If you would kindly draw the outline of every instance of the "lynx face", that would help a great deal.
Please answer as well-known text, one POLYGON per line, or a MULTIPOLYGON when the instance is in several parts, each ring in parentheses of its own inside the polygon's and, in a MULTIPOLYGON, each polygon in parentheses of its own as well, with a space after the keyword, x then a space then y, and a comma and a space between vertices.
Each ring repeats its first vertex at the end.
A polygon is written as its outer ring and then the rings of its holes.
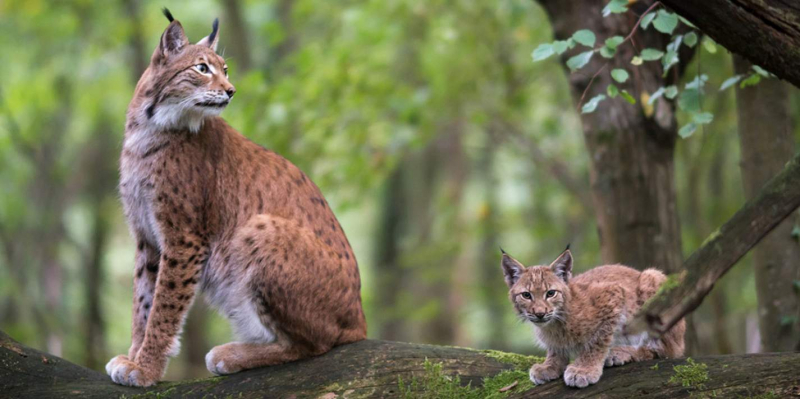
POLYGON ((571 275, 572 259, 568 250, 549 266, 532 266, 527 268, 518 261, 507 254, 503 253, 502 266, 505 276, 505 280, 510 289, 509 297, 518 314, 523 320, 531 322, 539 326, 543 326, 554 320, 563 320, 565 305, 570 295, 567 282, 571 275))
POLYGON ((141 79, 137 88, 137 96, 142 96, 146 105, 144 111, 147 121, 161 128, 187 128, 193 131, 197 131, 205 118, 219 115, 228 104, 236 91, 228 79, 228 68, 223 58, 216 54, 218 23, 214 22, 212 33, 196 44, 190 44, 179 21, 172 21, 163 34, 159 46, 155 50, 149 67, 141 79))

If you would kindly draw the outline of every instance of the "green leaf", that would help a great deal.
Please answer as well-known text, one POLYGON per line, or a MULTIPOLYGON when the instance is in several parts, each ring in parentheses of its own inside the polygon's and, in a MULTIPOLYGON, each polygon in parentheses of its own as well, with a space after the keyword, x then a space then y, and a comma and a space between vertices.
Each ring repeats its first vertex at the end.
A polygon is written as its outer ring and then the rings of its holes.
POLYGON ((574 46, 574 41, 570 38, 571 39, 560 41, 556 41, 552 43, 552 47, 554 52, 559 55, 562 54, 569 49, 573 48, 574 46))
POLYGON ((792 325, 796 323, 798 319, 798 317, 793 315, 786 315, 781 317, 780 324, 783 327, 792 325))
POLYGON ((752 69, 757 73, 763 77, 767 77, 767 79, 770 75, 771 74, 759 66, 755 65, 752 65, 752 69))
POLYGON ((607 88, 607 93, 610 98, 614 98, 619 94, 619 90, 618 89, 615 85, 611 84, 609 84, 607 88))
POLYGON ((677 51, 671 50, 666 53, 662 59, 662 64, 664 72, 663 71, 663 76, 667 76, 667 74, 670 68, 678 63, 679 60, 677 51))
POLYGON ((606 95, 602 94, 599 94, 591 99, 585 104, 583 105, 582 109, 582 113, 589 113, 594 112, 600 102, 606 98, 606 95))
POLYGON ((678 105, 681 110, 688 112, 698 112, 700 109, 700 93, 698 89, 687 89, 682 92, 678 98, 678 105))
POLYGON ((693 80, 685 85, 686 90, 687 89, 702 89, 705 85, 706 81, 708 80, 708 76, 706 74, 702 74, 697 76, 693 79, 693 80))
POLYGON ((730 78, 726 79, 720 87, 719 91, 723 91, 734 85, 740 81, 743 77, 743 75, 739 74, 741 75, 736 75, 730 78))
POLYGON ((655 17, 657 13, 655 12, 651 12, 644 16, 641 21, 641 26, 643 29, 647 29, 655 17))
POLYGON ((715 54, 717 51, 716 42, 715 44, 714 40, 707 36, 704 36, 703 42, 703 46, 706 50, 707 51, 712 54, 715 54))
MULTIPOLYGON (((794 290, 797 292, 800 292, 800 280, 794 280, 793 283, 794 290)), ((800 234, 799 232, 798 234, 800 234)))
POLYGON ((749 86, 753 86, 759 83, 761 79, 761 76, 757 74, 751 74, 747 79, 743 80, 740 84, 740 88, 744 88, 749 86))
POLYGON ((636 104, 636 101, 634 97, 629 93, 625 90, 621 90, 623 91, 620 91, 620 96, 625 99, 625 100, 631 104, 636 104))
POLYGON ((590 30, 586 29, 582 29, 574 33, 572 37, 576 42, 583 45, 587 47, 594 47, 596 41, 596 37, 594 33, 590 30))
POLYGON ((605 46, 600 49, 600 54, 605 58, 613 58, 616 52, 617 51, 606 46, 605 46))
POLYGON ((628 0, 611 0, 604 8, 602 12, 603 17, 606 17, 613 13, 623 13, 627 11, 628 0))
POLYGON ((613 79, 620 83, 623 83, 627 81, 629 77, 629 75, 627 71, 623 69, 615 69, 611 71, 611 75, 613 79))
POLYGON ((614 37, 607 38, 605 41, 605 45, 610 48, 612 49, 616 49, 624 40, 625 39, 621 36, 612 36, 614 37))
POLYGON ((654 28, 660 32, 667 34, 671 34, 678 25, 678 18, 676 14, 668 12, 662 9, 663 10, 659 10, 657 16, 653 22, 654 28))
MULTIPOLYGON (((796 225, 795 225, 792 230, 791 235, 794 239, 799 240, 800 240, 800 226, 796 225)), ((800 280, 796 280, 798 281, 795 281, 796 288, 800 289, 800 280)))
POLYGON ((634 56, 631 61, 631 64, 634 65, 639 66, 637 65, 642 65, 643 61, 643 59, 639 56, 634 56))
POLYGON ((547 44, 542 44, 537 47, 532 53, 532 57, 534 62, 546 59, 554 54, 555 52, 552 44, 546 43, 547 44))
POLYGON ((665 96, 669 99, 673 99, 677 96, 678 92, 677 86, 673 85, 672 85, 665 87, 665 96))
POLYGON ((659 50, 650 48, 647 48, 641 51, 640 57, 645 61, 653 61, 658 60, 662 58, 664 54, 665 53, 659 50))
POLYGON ((686 25, 693 29, 697 29, 697 27, 692 23, 683 17, 682 16, 678 16, 679 20, 686 25))
POLYGON ((648 105, 652 105, 657 99, 664 95, 665 91, 665 87, 661 87, 657 90, 651 95, 648 101, 648 105))
POLYGON ((694 123, 688 123, 688 124, 682 127, 678 132, 681 137, 685 139, 689 137, 696 131, 697 127, 698 126, 694 123))
POLYGON ((686 34, 684 38, 684 42, 688 47, 692 48, 696 46, 698 40, 698 36, 695 32, 691 32, 687 34, 686 34))
POLYGON ((591 59, 595 51, 586 51, 570 58, 566 63, 569 68, 573 72, 585 66, 591 59))
POLYGON ((692 119, 695 124, 707 124, 712 122, 713 120, 714 115, 708 112, 703 112, 701 113, 697 113, 693 115, 693 119, 692 119))

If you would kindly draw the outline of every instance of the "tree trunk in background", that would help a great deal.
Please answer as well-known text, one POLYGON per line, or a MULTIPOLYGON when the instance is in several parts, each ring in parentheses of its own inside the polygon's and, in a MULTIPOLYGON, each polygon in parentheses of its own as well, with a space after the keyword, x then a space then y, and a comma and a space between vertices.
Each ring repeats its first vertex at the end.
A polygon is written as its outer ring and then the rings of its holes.
MULTIPOLYGON (((595 213, 597 219, 603 262, 625 264, 641 270, 650 267, 656 267, 668 273, 679 272, 682 262, 681 234, 677 210, 674 174, 674 151, 677 132, 674 103, 662 98, 655 102, 653 116, 646 116, 640 104, 632 105, 621 99, 610 99, 601 103, 595 112, 581 115, 584 137, 591 161, 590 176, 595 213)), ((567 59, 581 49, 565 53, 561 60, 568 77, 576 109, 585 91, 584 101, 605 92, 608 85, 613 83, 640 99, 640 93, 653 93, 659 88, 675 83, 682 71, 677 67, 664 79, 661 63, 650 62, 631 68, 629 61, 636 53, 629 42, 618 47, 616 56, 611 61, 597 55, 580 71, 571 74, 565 64, 567 59), (617 67, 631 71, 631 80, 621 85, 611 79, 609 72, 617 67), (605 66, 608 61, 608 66, 591 82, 592 76, 605 66)), ((612 36, 628 37, 639 17, 653 2, 642 1, 632 4, 632 12, 602 18, 602 9, 606 2, 601 0, 539 0, 551 20, 555 38, 565 40, 579 29, 588 29, 595 33, 599 43, 612 36)), ((646 47, 664 49, 671 38, 652 29, 646 30, 638 29, 632 40, 640 50, 646 47)), ((686 337, 688 352, 692 354, 696 339, 690 319, 686 337)), ((681 53, 681 61, 684 66, 692 54, 681 53)))
POLYGON ((476 274, 480 277, 476 282, 483 292, 481 300, 485 305, 488 320, 486 326, 488 339, 485 344, 487 348, 502 350, 507 348, 508 342, 503 321, 508 306, 507 299, 508 293, 506 285, 502 283, 501 270, 498 259, 500 245, 498 241, 499 230, 497 216, 498 180, 494 172, 494 168, 497 149, 497 138, 493 130, 489 130, 484 139, 485 144, 476 169, 480 173, 481 185, 484 197, 479 216, 480 243, 477 256, 478 261, 476 274))
POLYGON ((247 24, 242 14, 241 3, 237 0, 222 0, 226 24, 224 28, 226 33, 221 36, 221 40, 227 45, 225 47, 230 46, 230 53, 225 56, 231 56, 242 74, 251 68, 252 64, 252 58, 249 43, 249 36, 247 30, 247 24))
MULTIPOLYGON (((776 79, 766 79, 756 85, 737 90, 737 107, 741 153, 741 168, 746 197, 751 200, 767 181, 782 170, 784 166, 792 157, 795 146, 789 109, 789 85, 776 79)), ((779 225, 754 248, 754 263, 762 350, 768 352, 793 350, 800 336, 800 323, 797 319, 798 309, 798 295, 793 288, 793 282, 800 279, 800 247, 792 235, 795 219, 790 217, 779 225)), ((735 73, 742 74, 750 71, 751 64, 740 56, 734 56, 735 73)))
POLYGON ((132 80, 135 85, 150 62, 145 49, 140 9, 140 0, 123 0, 126 13, 126 18, 131 25, 131 30, 129 46, 131 51, 131 58, 132 62, 131 67, 132 80))
POLYGON ((406 207, 406 203, 403 188, 404 168, 396 168, 388 178, 379 210, 380 220, 376 234, 375 261, 374 265, 375 275, 375 287, 372 294, 378 311, 375 317, 378 326, 370 326, 371 333, 383 339, 397 340, 402 338, 403 322, 398 313, 398 306, 399 294, 403 286, 404 276, 400 262, 400 243, 404 230, 404 218, 403 211, 406 207))
MULTIPOLYGON (((677 214, 673 156, 677 130, 673 103, 660 99, 655 104, 655 114, 648 119, 639 105, 631 105, 620 98, 602 102, 595 113, 581 115, 586 143, 591 159, 591 184, 600 237, 603 261, 607 263, 619 262, 641 269, 654 266, 671 273, 678 271, 682 261, 679 223, 677 214)), ((638 18, 631 13, 601 17, 605 1, 559 0, 540 0, 551 20, 556 38, 564 41, 579 29, 589 29, 597 35, 598 43, 614 35, 628 36, 638 18)), ((674 83, 674 77, 663 79, 661 63, 650 62, 633 68, 628 64, 635 52, 627 42, 619 48, 617 55, 594 81, 584 99, 590 98, 605 91, 613 81, 607 72, 615 68, 622 68, 631 71, 632 80, 621 86, 638 98, 641 92, 654 93, 658 88, 674 83)), ((577 105, 593 74, 604 66, 606 59, 598 56, 579 72, 568 74, 574 100, 577 105)), ((653 30, 639 30, 633 37, 639 47, 665 48, 670 37, 653 30)), ((653 2, 641 2, 640 8, 645 8, 653 2)))

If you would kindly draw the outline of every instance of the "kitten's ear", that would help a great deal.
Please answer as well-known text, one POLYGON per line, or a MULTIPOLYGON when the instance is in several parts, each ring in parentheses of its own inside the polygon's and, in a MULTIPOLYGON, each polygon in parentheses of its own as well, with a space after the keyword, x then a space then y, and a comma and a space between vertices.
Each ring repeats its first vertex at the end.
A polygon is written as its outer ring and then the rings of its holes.
POLYGON ((573 259, 568 245, 563 253, 554 261, 550 265, 551 270, 560 278, 565 282, 568 282, 572 275, 573 259))
POLYGON ((170 23, 163 33, 158 47, 155 51, 152 58, 152 63, 160 63, 167 59, 171 56, 179 53, 189 42, 187 38, 180 22, 174 19, 169 11, 165 8, 163 11, 170 23))
POLYGON ((502 256, 501 264, 504 274, 505 281, 510 289, 519 279, 525 268, 521 263, 506 253, 501 248, 502 256))
POLYGON ((201 40, 196 44, 199 46, 205 46, 210 48, 216 52, 219 37, 218 33, 218 29, 219 23, 218 19, 214 19, 212 26, 212 32, 207 36, 201 40))

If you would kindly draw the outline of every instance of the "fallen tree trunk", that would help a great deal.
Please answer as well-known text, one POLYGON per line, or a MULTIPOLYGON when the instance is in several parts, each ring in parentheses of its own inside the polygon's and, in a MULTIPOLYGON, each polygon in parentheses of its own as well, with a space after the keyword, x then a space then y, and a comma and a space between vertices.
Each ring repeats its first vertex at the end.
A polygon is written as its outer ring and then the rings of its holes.
POLYGON ((753 63, 763 67, 779 77, 788 81, 797 87, 800 87, 800 50, 800 2, 793 0, 662 0, 660 1, 694 24, 705 33, 731 51, 741 55, 753 63))
POLYGON ((583 390, 568 388, 559 380, 533 388, 527 378, 527 368, 538 358, 493 351, 369 340, 339 347, 320 357, 283 365, 247 371, 229 376, 177 382, 163 382, 146 389, 114 385, 105 374, 78 366, 59 358, 24 346, 0 332, 0 397, 43 398, 79 397, 83 398, 142 397, 254 398, 355 397, 493 397, 554 397, 563 398, 612 397, 616 398, 649 396, 656 398, 752 396, 771 393, 778 397, 800 394, 800 353, 786 353, 705 357, 697 359, 697 363, 684 372, 677 373, 672 366, 686 364, 686 360, 659 360, 632 364, 607 370, 599 383, 583 390))

